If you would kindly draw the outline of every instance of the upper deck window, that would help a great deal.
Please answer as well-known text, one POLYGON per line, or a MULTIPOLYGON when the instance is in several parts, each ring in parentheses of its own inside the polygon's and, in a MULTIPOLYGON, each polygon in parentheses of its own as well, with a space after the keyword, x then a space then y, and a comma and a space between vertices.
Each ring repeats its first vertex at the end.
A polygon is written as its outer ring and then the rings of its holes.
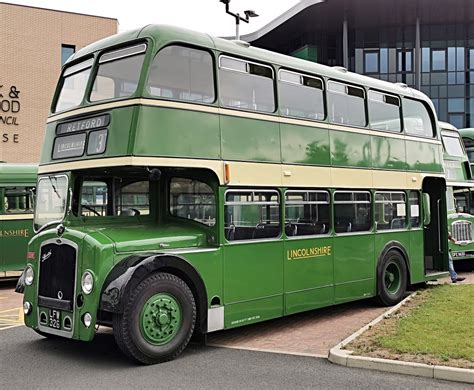
POLYGON ((90 97, 90 101, 97 101, 109 99, 121 98, 130 96, 136 91, 145 54, 146 48, 146 43, 133 46, 102 54, 99 60, 98 70, 94 82, 90 97))
POLYGON ((280 111, 282 115, 288 116, 299 117, 307 119, 323 120, 325 116, 323 90, 323 83, 321 79, 304 75, 289 71, 284 70, 280 70, 279 75, 279 89, 280 111))
POLYGON ((151 66, 147 84, 147 91, 153 96, 178 100, 190 101, 206 103, 212 103, 215 99, 215 92, 213 68, 213 61, 210 53, 206 51, 176 45, 172 45, 164 48, 157 54, 151 66))
POLYGON ((92 58, 76 64, 65 69, 63 73, 61 87, 54 111, 55 112, 63 111, 78 106, 82 101, 93 62, 92 58))
POLYGON ((365 107, 365 91, 361 88, 333 81, 328 81, 328 113, 330 122, 332 123, 364 127, 367 123, 365 107))
POLYGON ((397 132, 401 131, 400 100, 398 97, 391 95, 384 94, 380 92, 373 91, 369 91, 368 96, 368 105, 370 125, 371 129, 397 132))
POLYGON ((273 69, 268 66, 229 57, 220 56, 219 78, 220 94, 221 103, 225 106, 241 109, 264 112, 275 112, 275 99, 273 77, 273 69))
POLYGON ((407 134, 412 135, 428 137, 434 137, 433 124, 430 115, 425 105, 421 101, 405 98, 403 100, 403 109, 404 127, 407 134))
POLYGON ((443 142, 446 152, 451 156, 459 157, 463 157, 464 155, 464 151, 459 138, 455 136, 449 136, 443 133, 442 138, 443 142))

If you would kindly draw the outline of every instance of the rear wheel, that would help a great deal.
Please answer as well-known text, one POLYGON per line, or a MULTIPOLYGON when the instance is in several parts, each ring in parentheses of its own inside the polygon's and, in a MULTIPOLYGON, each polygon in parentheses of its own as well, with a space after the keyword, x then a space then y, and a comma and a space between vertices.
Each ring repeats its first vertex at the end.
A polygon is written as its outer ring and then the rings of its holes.
POLYGON ((174 275, 166 273, 157 273, 148 277, 139 284, 132 293, 125 305, 123 314, 115 314, 113 321, 113 330, 116 341, 121 350, 129 357, 144 364, 154 364, 174 359, 183 351, 190 339, 194 329, 196 317, 196 308, 193 294, 185 282, 174 275))
POLYGON ((407 270, 405 262, 401 254, 395 250, 390 250, 379 264, 377 275, 378 295, 378 299, 381 304, 385 306, 391 306, 401 301, 405 295, 407 283, 407 270))

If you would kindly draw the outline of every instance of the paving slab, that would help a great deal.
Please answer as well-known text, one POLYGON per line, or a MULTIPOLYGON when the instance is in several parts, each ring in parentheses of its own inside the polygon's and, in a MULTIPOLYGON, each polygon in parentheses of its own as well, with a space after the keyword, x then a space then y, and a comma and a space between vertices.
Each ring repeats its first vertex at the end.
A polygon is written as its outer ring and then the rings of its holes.
POLYGON ((367 324, 384 312, 387 308, 375 306, 370 299, 311 311, 243 327, 209 334, 208 339, 208 344, 213 346, 293 354, 305 356, 327 357, 330 349, 358 329, 367 324))

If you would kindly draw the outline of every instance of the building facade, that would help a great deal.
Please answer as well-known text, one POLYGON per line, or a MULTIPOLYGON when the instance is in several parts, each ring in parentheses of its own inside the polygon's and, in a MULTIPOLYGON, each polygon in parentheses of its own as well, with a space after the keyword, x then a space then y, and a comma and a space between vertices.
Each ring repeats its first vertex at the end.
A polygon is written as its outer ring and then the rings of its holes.
POLYGON ((117 33, 118 23, 116 19, 23 6, 0 2, 0 161, 38 163, 42 145, 45 125, 56 83, 59 77, 61 66, 72 53, 92 42, 117 33))
POLYGON ((474 126, 474 1, 470 0, 303 0, 278 18, 254 33, 241 37, 253 45, 332 66, 343 66, 352 71, 392 82, 400 82, 423 91, 432 99, 440 120, 449 122, 458 128, 474 126))

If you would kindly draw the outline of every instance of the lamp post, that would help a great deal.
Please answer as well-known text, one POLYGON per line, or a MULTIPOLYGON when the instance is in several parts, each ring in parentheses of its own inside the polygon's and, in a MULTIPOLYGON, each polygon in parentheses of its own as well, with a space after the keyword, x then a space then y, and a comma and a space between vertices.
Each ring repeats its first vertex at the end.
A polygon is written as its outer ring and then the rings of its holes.
POLYGON ((236 26, 236 40, 240 40, 240 34, 239 29, 240 21, 242 21, 246 23, 249 23, 250 18, 253 17, 257 17, 259 16, 255 11, 251 10, 244 10, 245 18, 243 17, 238 13, 234 13, 229 10, 229 6, 230 0, 220 0, 221 3, 225 4, 225 7, 226 13, 234 17, 235 18, 236 26))

